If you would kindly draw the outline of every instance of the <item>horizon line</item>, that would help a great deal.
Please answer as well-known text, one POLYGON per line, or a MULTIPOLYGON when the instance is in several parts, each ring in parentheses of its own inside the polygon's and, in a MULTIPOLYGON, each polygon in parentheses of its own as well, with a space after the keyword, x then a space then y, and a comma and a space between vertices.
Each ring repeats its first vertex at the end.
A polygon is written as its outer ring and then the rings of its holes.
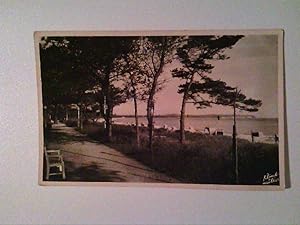
MULTIPOLYGON (((203 114, 199 115, 195 114, 187 114, 189 115, 185 115, 185 117, 214 117, 233 117, 233 114, 203 114)), ((236 117, 241 117, 245 118, 246 117, 256 119, 278 119, 278 117, 263 117, 251 115, 247 114, 249 115, 236 115, 236 117)), ((153 116, 155 117, 180 117, 180 114, 172 113, 166 114, 159 114, 153 116)), ((114 114, 113 117, 117 116, 120 117, 135 117, 135 115, 133 114, 114 114)), ((147 117, 147 115, 145 114, 143 115, 138 115, 138 117, 147 117)))

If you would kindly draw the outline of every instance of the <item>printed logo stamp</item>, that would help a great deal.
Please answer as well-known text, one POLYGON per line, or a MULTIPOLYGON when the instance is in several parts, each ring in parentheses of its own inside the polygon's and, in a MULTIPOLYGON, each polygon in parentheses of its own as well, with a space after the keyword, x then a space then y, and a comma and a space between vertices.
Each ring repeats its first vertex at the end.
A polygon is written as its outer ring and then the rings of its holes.
POLYGON ((276 172, 273 174, 268 173, 264 175, 262 184, 269 184, 278 183, 279 181, 279 174, 280 173, 276 172))

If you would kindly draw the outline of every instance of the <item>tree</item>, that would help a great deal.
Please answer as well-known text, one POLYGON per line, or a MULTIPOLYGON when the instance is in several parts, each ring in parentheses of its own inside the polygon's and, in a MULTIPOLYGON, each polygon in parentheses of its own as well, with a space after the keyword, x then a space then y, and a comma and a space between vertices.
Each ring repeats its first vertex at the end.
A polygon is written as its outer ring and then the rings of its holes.
POLYGON ((226 82, 219 80, 214 80, 208 77, 203 78, 204 82, 200 83, 201 82, 196 82, 191 85, 190 91, 188 97, 193 100, 192 102, 199 110, 206 107, 210 107, 214 104, 219 105, 232 107, 234 109, 238 109, 242 111, 257 112, 259 108, 263 104, 261 100, 251 98, 247 98, 246 95, 241 92, 237 87, 233 87, 229 86, 226 82))
POLYGON ((82 113, 85 106, 82 101, 86 93, 85 92, 96 85, 101 86, 101 95, 99 91, 98 94, 103 97, 102 102, 106 101, 107 108, 105 112, 106 129, 107 139, 110 140, 112 133, 111 134, 112 114, 114 105, 123 101, 115 99, 120 97, 121 93, 120 89, 113 84, 119 75, 115 62, 119 58, 126 54, 133 38, 109 37, 45 37, 41 42, 41 61, 44 99, 44 103, 49 104, 57 104, 61 103, 68 104, 74 103, 78 105, 80 118, 78 119, 80 128, 82 124, 82 113))
MULTIPOLYGON (((76 52, 72 48, 72 38, 71 40, 65 37, 43 37, 40 42, 41 68, 41 72, 43 96, 43 104, 45 109, 53 107, 56 109, 53 111, 55 122, 57 121, 58 110, 59 106, 70 104, 78 102, 85 90, 90 84, 90 78, 83 68, 78 60, 76 52)), ((44 120, 46 119, 49 112, 47 109, 48 113, 45 113, 44 120)))
POLYGON ((152 159, 153 157, 153 148, 152 150, 153 140, 154 123, 153 118, 154 118, 155 100, 155 94, 160 90, 161 90, 166 80, 162 76, 164 66, 172 61, 173 56, 177 46, 179 42, 179 37, 174 37, 162 36, 160 37, 145 37, 141 39, 142 52, 140 55, 141 59, 139 65, 141 69, 145 75, 145 80, 144 87, 147 89, 145 93, 147 101, 147 115, 149 138, 149 148, 152 153, 152 159))
MULTIPOLYGON (((212 72, 214 66, 210 63, 214 60, 224 60, 228 58, 225 54, 225 50, 230 48, 237 43, 238 40, 242 38, 242 36, 238 35, 236 36, 191 36, 186 38, 183 45, 177 49, 177 57, 181 64, 181 68, 177 68, 172 71, 173 77, 178 78, 185 82, 179 86, 178 94, 179 93, 183 95, 182 100, 180 116, 180 142, 183 143, 185 142, 185 111, 188 100, 192 100, 191 89, 194 84, 199 84, 207 82, 207 75, 212 72)), ((202 91, 198 93, 203 93, 202 91)))
POLYGON ((129 52, 120 62, 120 67, 123 72, 126 76, 123 77, 124 84, 124 88, 128 99, 133 99, 134 107, 135 123, 136 139, 136 143, 138 150, 140 147, 140 134, 139 130, 138 107, 138 101, 146 101, 146 90, 145 86, 146 82, 146 74, 144 69, 140 65, 141 57, 142 53, 141 44, 141 37, 132 42, 131 50, 129 52))
POLYGON ((235 182, 239 184, 238 151, 237 147, 237 143, 236 116, 236 110, 238 109, 242 111, 255 112, 261 107, 262 101, 257 99, 249 98, 244 94, 236 87, 232 87, 228 86, 225 82, 218 80, 213 80, 207 77, 203 79, 206 81, 202 83, 197 82, 191 85, 191 89, 189 98, 193 99, 193 103, 200 109, 205 107, 209 107, 213 104, 232 107, 233 109, 233 121, 232 144, 232 151, 233 165, 235 177, 235 182))
POLYGON ((74 52, 76 52, 81 64, 89 74, 92 74, 93 80, 92 85, 101 87, 97 93, 102 98, 100 102, 104 105, 103 108, 104 112, 103 113, 105 121, 105 132, 107 141, 110 141, 112 137, 112 123, 113 107, 124 102, 124 94, 121 89, 116 84, 122 74, 118 66, 119 59, 125 56, 130 49, 131 43, 134 38, 132 37, 74 37, 74 52))

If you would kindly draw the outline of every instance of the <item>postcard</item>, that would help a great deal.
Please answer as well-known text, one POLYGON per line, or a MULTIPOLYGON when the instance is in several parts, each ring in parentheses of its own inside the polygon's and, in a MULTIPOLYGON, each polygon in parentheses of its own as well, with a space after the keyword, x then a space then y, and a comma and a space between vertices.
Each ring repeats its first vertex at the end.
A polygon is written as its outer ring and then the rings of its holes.
POLYGON ((39 185, 148 186, 157 187, 192 188, 242 190, 284 190, 285 184, 284 149, 285 145, 283 30, 224 30, 190 31, 133 31, 123 32, 73 31, 45 31, 35 32, 35 42, 38 88, 40 132, 39 185))

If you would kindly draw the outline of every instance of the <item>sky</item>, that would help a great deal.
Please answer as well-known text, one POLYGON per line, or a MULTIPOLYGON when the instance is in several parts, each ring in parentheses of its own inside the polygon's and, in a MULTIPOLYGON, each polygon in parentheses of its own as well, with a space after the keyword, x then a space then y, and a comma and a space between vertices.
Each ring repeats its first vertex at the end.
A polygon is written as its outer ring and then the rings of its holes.
MULTIPOLYGON (((233 87, 238 87, 247 97, 262 100, 262 105, 258 112, 251 113, 247 112, 237 112, 240 114, 247 114, 262 118, 278 118, 278 108, 277 104, 278 100, 278 49, 277 36, 273 35, 248 35, 239 40, 232 48, 225 51, 226 55, 230 57, 229 59, 216 61, 212 63, 215 67, 210 75, 214 79, 220 79, 224 81, 229 85, 233 87)), ((172 114, 180 114, 182 95, 177 94, 178 86, 182 81, 176 78, 171 78, 171 70, 176 67, 180 66, 180 63, 175 61, 165 66, 162 76, 168 79, 164 89, 156 94, 155 115, 172 114)), ((218 106, 214 106, 204 109, 198 109, 192 104, 187 104, 186 110, 186 114, 193 115, 218 114, 233 114, 232 107, 218 106)), ((134 115, 133 101, 130 101, 114 108, 114 113, 118 115, 134 115)), ((140 102, 138 106, 139 115, 146 115, 146 103, 140 102)))

